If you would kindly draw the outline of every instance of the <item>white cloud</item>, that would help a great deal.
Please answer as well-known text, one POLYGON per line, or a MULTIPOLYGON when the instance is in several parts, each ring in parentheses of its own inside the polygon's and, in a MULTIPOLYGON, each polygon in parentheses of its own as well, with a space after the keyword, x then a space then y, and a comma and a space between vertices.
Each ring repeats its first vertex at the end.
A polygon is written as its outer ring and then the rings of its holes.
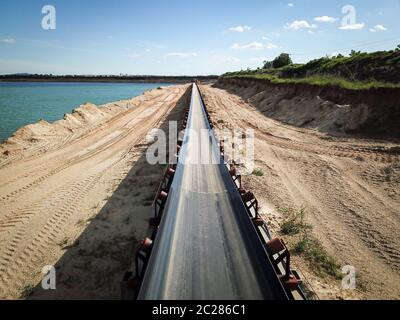
POLYGON ((16 43, 16 40, 12 38, 7 38, 9 39, 0 39, 0 42, 6 43, 8 44, 12 44, 16 43))
POLYGON ((336 21, 337 19, 333 17, 327 16, 318 16, 320 17, 315 17, 314 20, 318 22, 325 22, 332 23, 336 21))
POLYGON ((383 26, 381 25, 376 25, 374 28, 377 30, 381 31, 385 31, 388 29, 383 26))
POLYGON ((365 27, 365 23, 355 23, 357 24, 352 24, 344 25, 340 27, 339 28, 339 29, 344 30, 359 30, 364 28, 365 27))
POLYGON ((265 36, 264 37, 263 35, 262 40, 267 41, 269 40, 269 38, 265 36))
POLYGON ((265 46, 261 43, 257 42, 253 42, 248 44, 244 44, 242 45, 237 43, 233 44, 232 48, 236 50, 245 49, 258 50, 262 50, 264 47, 265 46))
POLYGON ((193 53, 176 52, 172 52, 167 54, 167 57, 175 57, 182 58, 193 57, 197 56, 197 53, 191 52, 193 53))
POLYGON ((253 43, 244 44, 240 44, 236 43, 232 45, 232 49, 239 50, 243 50, 247 49, 250 50, 254 50, 273 49, 278 48, 280 47, 272 43, 262 44, 264 43, 255 42, 251 42, 253 43))
POLYGON ((378 32, 385 31, 388 29, 386 28, 382 25, 377 25, 375 26, 374 27, 369 29, 370 32, 378 32))
POLYGON ((267 43, 265 46, 266 49, 273 49, 278 48, 280 47, 272 43, 267 43))
POLYGON ((305 20, 296 20, 289 24, 288 22, 284 27, 286 29, 294 30, 305 29, 313 29, 318 27, 314 24, 310 24, 305 20))
POLYGON ((249 31, 253 28, 251 27, 246 25, 244 26, 238 26, 232 27, 228 29, 229 31, 242 33, 246 31, 249 31))
POLYGON ((294 7, 294 4, 292 3, 288 3, 288 7, 294 7))

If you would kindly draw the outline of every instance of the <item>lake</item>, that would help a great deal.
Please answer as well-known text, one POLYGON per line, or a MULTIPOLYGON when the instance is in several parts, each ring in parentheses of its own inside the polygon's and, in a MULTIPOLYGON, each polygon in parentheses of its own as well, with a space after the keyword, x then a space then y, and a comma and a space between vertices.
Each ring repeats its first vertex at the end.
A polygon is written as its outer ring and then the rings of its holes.
POLYGON ((49 82, 0 82, 0 142, 2 142, 12 135, 19 128, 28 124, 35 123, 41 119, 51 122, 62 119, 65 113, 69 113, 75 108, 82 104, 89 102, 99 105, 119 100, 128 99, 142 94, 144 91, 162 86, 168 86, 173 84, 161 83, 97 83, 77 82, 71 83, 49 82))

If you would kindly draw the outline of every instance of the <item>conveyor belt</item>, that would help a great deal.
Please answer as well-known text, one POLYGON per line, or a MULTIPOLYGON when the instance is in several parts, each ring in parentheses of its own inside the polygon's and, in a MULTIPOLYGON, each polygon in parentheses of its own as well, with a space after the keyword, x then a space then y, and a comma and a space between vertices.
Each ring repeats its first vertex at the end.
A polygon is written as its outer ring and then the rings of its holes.
POLYGON ((205 111, 197 86, 193 84, 190 110, 185 134, 174 179, 170 189, 160 225, 147 267, 138 298, 147 300, 170 299, 212 299, 232 300, 241 299, 287 299, 287 296, 279 280, 251 221, 228 169, 221 159, 219 147, 207 119, 205 111), (204 161, 207 154, 210 161, 204 161), (201 130, 207 134, 200 135, 201 130))

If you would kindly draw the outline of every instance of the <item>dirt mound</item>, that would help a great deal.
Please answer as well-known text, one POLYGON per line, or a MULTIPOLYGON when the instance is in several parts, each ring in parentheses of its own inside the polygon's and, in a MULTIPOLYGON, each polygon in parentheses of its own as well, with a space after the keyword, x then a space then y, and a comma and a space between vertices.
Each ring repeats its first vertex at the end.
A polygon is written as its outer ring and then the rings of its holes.
POLYGON ((0 167, 14 160, 56 149, 67 143, 69 143, 91 132, 100 128, 118 114, 129 109, 136 107, 169 91, 165 87, 161 90, 153 89, 145 91, 142 95, 129 99, 108 103, 100 106, 90 103, 83 104, 64 115, 63 119, 50 123, 44 120, 41 120, 34 124, 30 124, 20 128, 8 139, 4 143, 0 144, 0 167))
POLYGON ((306 84, 273 84, 265 80, 236 78, 226 79, 218 80, 215 86, 226 90, 242 97, 245 101, 250 103, 267 116, 295 126, 311 128, 330 133, 356 133, 378 138, 400 138, 400 89, 349 90, 336 87, 310 85, 306 84))
POLYGON ((47 151, 51 148, 70 140, 75 139, 89 132, 94 128, 105 122, 116 114, 133 106, 138 104, 141 100, 136 102, 132 99, 104 105, 99 107, 91 103, 84 104, 75 109, 70 113, 65 114, 63 119, 50 123, 42 119, 36 123, 27 125, 19 129, 8 139, 2 144, 0 144, 0 163, 6 162, 12 158, 18 158, 22 157, 26 154, 39 150, 47 151))

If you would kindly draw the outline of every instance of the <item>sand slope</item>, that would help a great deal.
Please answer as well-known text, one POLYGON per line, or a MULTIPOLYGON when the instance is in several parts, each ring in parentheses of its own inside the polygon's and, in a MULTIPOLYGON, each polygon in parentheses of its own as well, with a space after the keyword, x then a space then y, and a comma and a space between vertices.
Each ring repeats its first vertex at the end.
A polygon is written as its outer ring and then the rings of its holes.
MULTIPOLYGON (((253 128, 255 132, 255 155, 256 167, 263 171, 264 177, 248 176, 243 179, 245 187, 254 191, 261 205, 267 221, 277 235, 282 217, 277 208, 298 208, 302 206, 306 207, 307 219, 313 226, 313 231, 331 255, 337 258, 342 265, 354 265, 357 273, 357 289, 354 293, 341 291, 340 282, 317 278, 301 259, 296 260, 297 267, 306 274, 320 298, 381 298, 400 299, 400 155, 390 150, 399 150, 399 144, 380 141, 355 139, 345 135, 340 138, 331 136, 316 130, 301 128, 282 123, 264 115, 259 107, 245 101, 239 96, 211 86, 202 86, 201 89, 214 122, 219 129, 226 128, 253 128)), ((271 95, 269 109, 278 108, 276 97, 271 95)), ((286 111, 279 111, 282 118, 286 111)), ((235 88, 230 88, 229 92, 233 92, 235 88)))
POLYGON ((337 134, 346 133, 354 133, 375 138, 379 137, 387 139, 400 139, 400 88, 384 88, 365 90, 353 90, 345 89, 335 86, 322 86, 307 84, 275 84, 261 79, 223 78, 218 81, 215 86, 237 95, 256 107, 266 116, 294 126, 316 129, 320 131, 337 134))
POLYGON ((151 216, 151 201, 157 188, 163 168, 159 166, 150 167, 145 161, 144 154, 147 147, 143 138, 150 129, 160 126, 167 119, 178 118, 188 86, 183 85, 152 90, 137 98, 105 105, 100 108, 91 104, 81 106, 52 125, 44 121, 20 129, 5 144, 1 145, 0 188, 0 298, 16 298, 29 294, 41 278, 42 266, 55 264, 57 268, 57 291, 45 292, 39 288, 34 290, 33 298, 119 298, 119 282, 123 272, 127 268, 135 238, 140 237, 146 227, 146 219, 151 216))

